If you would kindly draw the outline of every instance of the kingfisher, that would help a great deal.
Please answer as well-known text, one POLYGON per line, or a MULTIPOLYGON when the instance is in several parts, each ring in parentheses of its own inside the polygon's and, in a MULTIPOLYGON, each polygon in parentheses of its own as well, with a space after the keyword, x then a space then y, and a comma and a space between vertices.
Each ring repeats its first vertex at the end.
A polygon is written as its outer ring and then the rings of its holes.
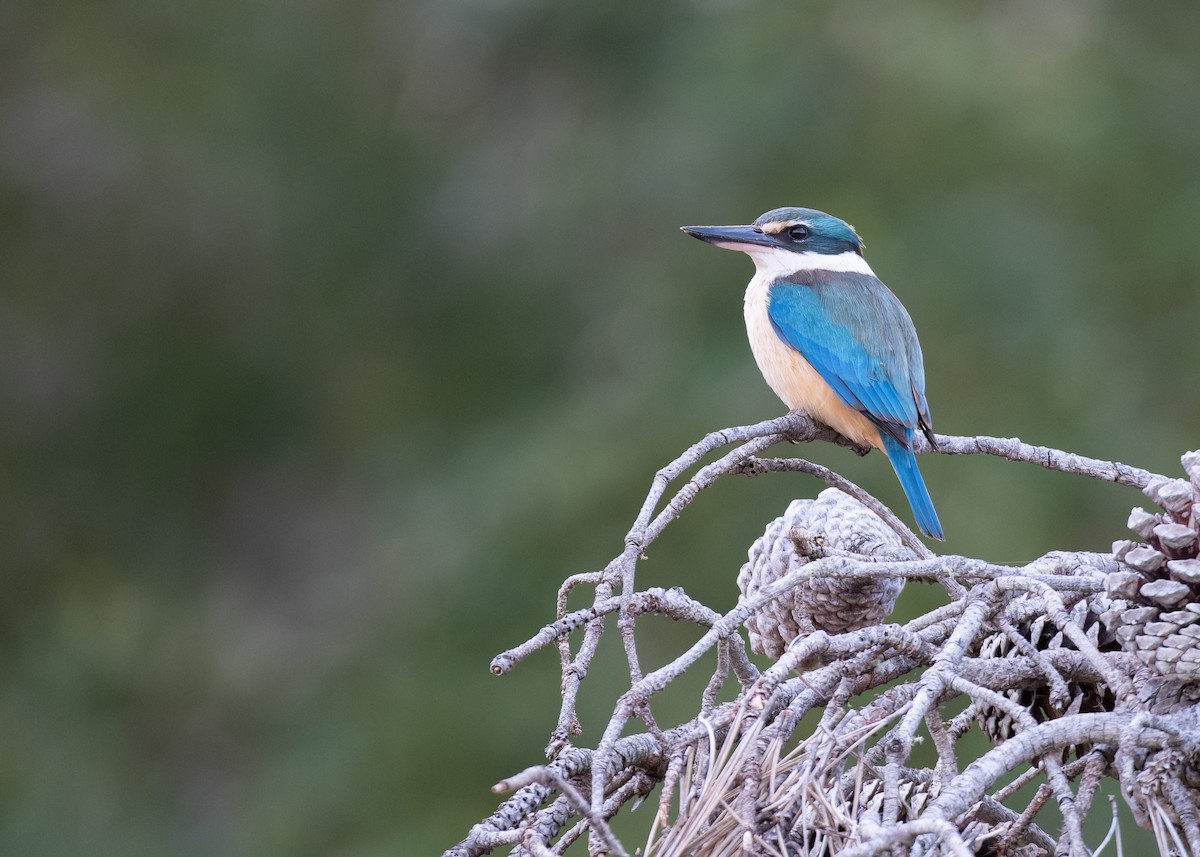
POLYGON ((877 278, 863 255, 864 244, 854 228, 839 218, 814 209, 785 207, 766 212, 751 225, 682 227, 683 232, 718 247, 747 253, 755 263, 756 271, 745 292, 744 314, 751 348, 759 368, 770 387, 789 408, 803 410, 856 443, 883 450, 894 469, 922 533, 935 540, 945 537, 912 450, 914 433, 918 428, 936 450, 926 395, 922 352, 911 317, 890 289, 877 278))

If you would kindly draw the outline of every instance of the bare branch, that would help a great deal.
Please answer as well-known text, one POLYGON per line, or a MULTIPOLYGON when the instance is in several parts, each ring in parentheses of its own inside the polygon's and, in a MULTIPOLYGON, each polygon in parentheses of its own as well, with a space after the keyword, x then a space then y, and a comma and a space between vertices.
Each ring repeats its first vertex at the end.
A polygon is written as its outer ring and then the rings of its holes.
POLYGON ((1030 445, 1012 437, 1008 439, 982 436, 964 437, 938 434, 937 438, 937 450, 932 449, 924 438, 918 437, 913 440, 918 452, 960 455, 985 454, 1039 465, 1049 470, 1078 475, 1144 489, 1153 478, 1166 479, 1146 470, 1114 462, 1091 458, 1047 447, 1030 445))
POLYGON ((762 456, 777 443, 824 440, 867 453, 801 412, 708 434, 656 474, 619 552, 602 570, 568 576, 557 593, 555 617, 523 643, 496 656, 490 669, 501 676, 540 649, 557 647, 563 672, 559 716, 547 750, 550 761, 504 779, 494 789, 512 794, 446 855, 476 857, 506 846, 522 857, 558 856, 586 833, 591 854, 628 854, 609 826, 610 818, 663 785, 644 853, 649 857, 743 853, 863 856, 907 847, 913 854, 972 854, 985 846, 999 853, 1086 855, 1082 824, 1105 776, 1118 779, 1139 823, 1155 832, 1161 847, 1200 856, 1200 707, 1200 645, 1200 452, 1183 456, 1187 481, 1006 438, 937 436, 941 454, 987 454, 1141 489, 1161 511, 1135 510, 1128 524, 1145 543, 1116 540, 1113 553, 1053 552, 1021 567, 931 552, 888 507, 832 470, 801 459, 762 456), (711 486, 726 476, 802 473, 832 488, 813 501, 796 501, 752 549, 737 604, 718 612, 675 588, 636 589, 636 570, 648 547, 711 486), (593 750, 575 746, 577 697, 610 624, 616 623, 630 678, 593 750), (657 723, 650 704, 711 652, 716 656, 690 719, 671 727, 657 723), (641 670, 646 615, 686 622, 699 628, 693 645, 654 669, 641 670), (904 580, 935 584, 950 601, 902 625, 881 622, 904 580), (978 724, 993 747, 964 767, 955 741, 978 724), (1041 805, 1053 796, 1064 820, 1056 838, 1032 822, 1041 805), (934 768, 914 767, 914 746, 930 739, 936 752, 934 768), (1002 805, 1026 785, 1041 782, 1035 798, 1018 811, 1002 805), (775 661, 761 672, 749 659, 744 631, 756 651, 775 661), (592 604, 569 611, 568 599, 582 588, 592 589, 592 604), (883 609, 859 613, 865 593, 882 593, 883 609), (1026 763, 1030 769, 1001 789, 1001 780, 1026 763), (736 700, 722 703, 733 675, 736 700), (646 731, 626 734, 639 718, 646 731))

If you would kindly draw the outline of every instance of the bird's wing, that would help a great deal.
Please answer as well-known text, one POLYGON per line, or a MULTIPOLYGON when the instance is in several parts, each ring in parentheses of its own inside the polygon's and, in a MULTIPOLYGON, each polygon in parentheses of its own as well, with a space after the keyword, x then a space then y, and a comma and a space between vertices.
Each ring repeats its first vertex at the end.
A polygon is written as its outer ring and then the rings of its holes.
POLYGON ((885 432, 909 448, 912 429, 929 427, 928 407, 924 396, 924 374, 921 353, 912 321, 896 297, 877 278, 864 274, 814 271, 775 281, 769 292, 768 313, 774 329, 781 339, 804 357, 847 405, 860 411, 885 432))

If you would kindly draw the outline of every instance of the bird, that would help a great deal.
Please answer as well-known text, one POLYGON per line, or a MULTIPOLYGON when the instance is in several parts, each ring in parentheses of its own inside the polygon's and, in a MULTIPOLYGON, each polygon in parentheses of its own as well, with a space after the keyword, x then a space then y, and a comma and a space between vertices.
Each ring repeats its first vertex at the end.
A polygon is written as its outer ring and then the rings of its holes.
POLYGON ((789 409, 804 411, 857 444, 882 449, 894 469, 921 532, 927 537, 944 541, 944 533, 914 456, 913 435, 919 429, 933 448, 937 448, 926 397, 922 350, 911 317, 891 290, 875 274, 864 257, 864 243, 853 227, 835 216, 814 209, 789 207, 770 210, 748 225, 680 227, 683 232, 716 247, 744 252, 752 258, 757 270, 745 291, 744 314, 751 349, 764 379, 789 409))

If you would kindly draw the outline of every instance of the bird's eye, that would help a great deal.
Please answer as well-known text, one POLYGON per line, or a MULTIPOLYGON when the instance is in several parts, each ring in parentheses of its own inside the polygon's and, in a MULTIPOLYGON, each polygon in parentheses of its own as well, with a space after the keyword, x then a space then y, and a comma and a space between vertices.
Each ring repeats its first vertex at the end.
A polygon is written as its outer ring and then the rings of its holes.
POLYGON ((800 241, 807 239, 809 237, 810 231, 808 227, 802 224, 800 225, 795 225, 789 228, 788 233, 793 240, 800 241))

